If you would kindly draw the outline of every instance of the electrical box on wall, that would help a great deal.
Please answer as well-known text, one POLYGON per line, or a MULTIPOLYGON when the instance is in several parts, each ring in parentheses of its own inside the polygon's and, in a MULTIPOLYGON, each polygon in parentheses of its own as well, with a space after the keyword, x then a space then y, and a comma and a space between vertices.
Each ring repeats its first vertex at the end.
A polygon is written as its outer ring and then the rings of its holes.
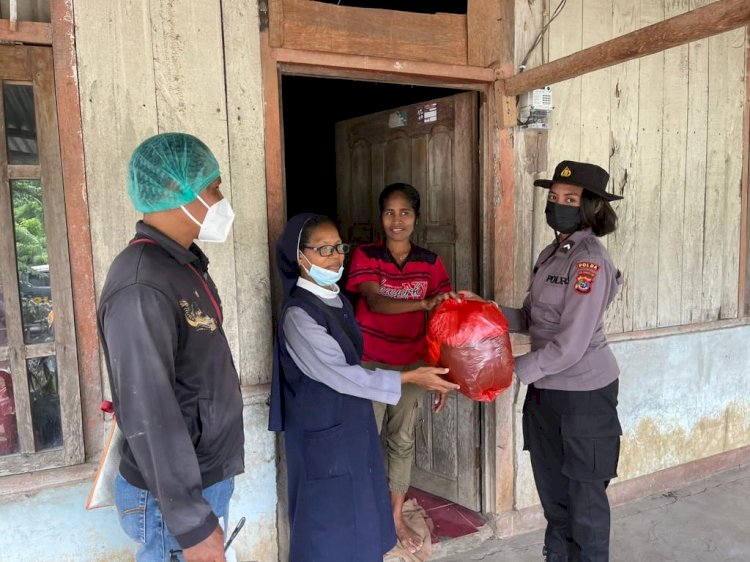
POLYGON ((537 129, 548 130, 551 126, 551 119, 553 108, 551 87, 548 86, 524 93, 519 96, 517 107, 519 126, 523 129, 537 129))

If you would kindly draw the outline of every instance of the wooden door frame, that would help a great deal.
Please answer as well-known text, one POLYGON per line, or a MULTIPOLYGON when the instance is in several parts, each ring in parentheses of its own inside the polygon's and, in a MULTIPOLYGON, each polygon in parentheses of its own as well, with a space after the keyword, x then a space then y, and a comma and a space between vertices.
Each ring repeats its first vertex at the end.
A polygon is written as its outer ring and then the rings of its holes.
MULTIPOLYGON (((395 60, 365 56, 324 53, 270 47, 269 31, 261 31, 261 59, 264 107, 269 256, 275 277, 275 244, 286 222, 283 122, 281 76, 289 75, 383 82, 477 91, 481 94, 479 106, 479 227, 480 259, 483 266, 479 276, 480 290, 487 297, 506 301, 512 293, 513 272, 514 192, 514 155, 509 131, 498 126, 495 104, 495 83, 497 76, 495 69, 470 66, 395 60), (503 240, 503 244, 496 244, 494 240, 503 240)), ((481 498, 482 510, 488 514, 496 514, 512 510, 514 505, 514 481, 513 392, 505 392, 497 401, 481 405, 481 498), (495 479, 499 473, 501 481, 495 479)), ((277 305, 280 296, 276 288, 272 293, 277 305)), ((271 286, 279 287, 278 279, 271 286)))

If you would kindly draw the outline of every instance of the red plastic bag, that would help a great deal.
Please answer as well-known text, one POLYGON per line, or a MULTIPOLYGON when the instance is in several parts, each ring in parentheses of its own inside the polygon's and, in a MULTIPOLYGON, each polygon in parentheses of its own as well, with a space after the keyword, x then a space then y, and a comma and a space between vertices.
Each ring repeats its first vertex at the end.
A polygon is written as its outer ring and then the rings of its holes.
POLYGON ((436 308, 429 321, 427 333, 427 362, 449 368, 448 379, 461 386, 460 392, 474 401, 490 402, 511 385, 514 365, 507 320, 495 304, 485 302, 448 299, 436 308))

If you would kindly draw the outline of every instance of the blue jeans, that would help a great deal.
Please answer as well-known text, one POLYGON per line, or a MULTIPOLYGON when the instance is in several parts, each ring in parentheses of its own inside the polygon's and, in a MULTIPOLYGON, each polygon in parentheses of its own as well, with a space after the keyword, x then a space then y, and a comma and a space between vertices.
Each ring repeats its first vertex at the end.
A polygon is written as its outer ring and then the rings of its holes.
MULTIPOLYGON (((169 562, 170 550, 177 550, 181 548, 165 524, 155 496, 148 491, 135 487, 118 474, 115 480, 115 502, 121 527, 130 538, 138 544, 136 558, 137 562, 169 562)), ((209 503, 225 530, 228 520, 229 502, 234 490, 234 478, 230 478, 203 490, 203 496, 209 503)), ((180 562, 185 559, 178 554, 180 562)))

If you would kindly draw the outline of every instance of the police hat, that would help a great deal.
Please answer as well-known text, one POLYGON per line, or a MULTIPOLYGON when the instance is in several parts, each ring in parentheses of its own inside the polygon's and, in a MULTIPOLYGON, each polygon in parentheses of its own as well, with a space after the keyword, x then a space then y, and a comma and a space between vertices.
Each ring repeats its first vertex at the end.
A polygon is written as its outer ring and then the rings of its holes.
POLYGON ((607 192, 606 189, 609 179, 609 174, 602 168, 594 164, 571 161, 561 161, 556 167, 552 180, 535 180, 534 185, 549 189, 553 183, 559 183, 573 185, 581 187, 597 196, 607 201, 611 201, 623 199, 623 197, 607 192))

